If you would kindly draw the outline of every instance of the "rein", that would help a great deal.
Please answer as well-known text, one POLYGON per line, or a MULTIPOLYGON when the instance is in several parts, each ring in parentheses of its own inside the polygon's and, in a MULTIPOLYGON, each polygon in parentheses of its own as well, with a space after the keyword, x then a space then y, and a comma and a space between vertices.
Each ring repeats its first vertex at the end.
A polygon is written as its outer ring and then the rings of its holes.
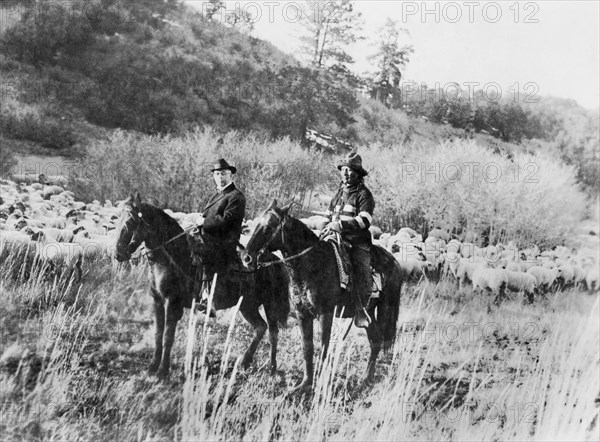
POLYGON ((277 264, 281 264, 290 261, 299 257, 307 253, 313 249, 316 245, 313 245, 296 254, 286 258, 275 261, 270 261, 265 263, 259 262, 257 266, 257 270, 259 268, 264 268, 277 264))
MULTIPOLYGON (((275 261, 271 261, 264 263, 259 261, 255 269, 266 268, 276 264, 282 264, 290 261, 300 257, 312 250, 316 245, 316 243, 298 253, 283 259, 279 259, 275 261)), ((283 218, 275 211, 271 209, 269 212, 277 217, 280 222, 268 241, 266 241, 262 248, 259 251, 257 255, 258 257, 262 256, 265 252, 269 244, 274 240, 277 235, 283 228, 285 223, 286 215, 283 216, 283 218)), ((282 244, 284 244, 284 238, 282 233, 282 244)))
MULTIPOLYGON (((184 235, 195 228, 197 226, 191 226, 187 228, 182 232, 170 239, 155 247, 140 254, 140 256, 145 256, 161 248, 184 235)), ((166 249, 165 252, 166 254, 166 249)))

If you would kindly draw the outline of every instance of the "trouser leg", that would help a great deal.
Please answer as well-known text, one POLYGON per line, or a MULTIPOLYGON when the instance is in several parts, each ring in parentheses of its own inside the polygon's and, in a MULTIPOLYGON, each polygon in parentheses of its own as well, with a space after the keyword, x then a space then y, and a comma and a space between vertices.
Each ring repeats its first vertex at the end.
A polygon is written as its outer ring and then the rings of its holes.
POLYGON ((355 324, 360 327, 368 327, 370 319, 365 309, 371 294, 372 284, 370 246, 367 244, 353 245, 351 255, 351 259, 353 264, 354 276, 354 280, 352 292, 355 309, 355 324))

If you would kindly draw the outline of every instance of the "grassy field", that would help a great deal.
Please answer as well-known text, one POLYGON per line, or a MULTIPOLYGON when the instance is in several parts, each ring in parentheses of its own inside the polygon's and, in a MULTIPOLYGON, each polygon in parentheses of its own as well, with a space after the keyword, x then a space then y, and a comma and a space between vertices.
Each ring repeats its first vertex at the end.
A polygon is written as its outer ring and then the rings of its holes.
POLYGON ((374 384, 365 386, 358 382, 366 366, 368 343, 364 332, 353 327, 346 340, 341 340, 347 322, 335 322, 330 355, 315 383, 315 394, 308 398, 287 397, 285 392, 302 378, 302 361, 299 330, 293 318, 280 334, 279 373, 270 377, 268 367, 268 345, 265 338, 250 369, 243 371, 236 365, 251 337, 251 329, 234 309, 221 312, 206 324, 204 316, 186 312, 178 328, 173 355, 173 368, 170 380, 163 384, 145 374, 153 346, 152 304, 148 293, 147 264, 119 267, 107 260, 87 268, 81 285, 44 280, 41 276, 22 280, 9 272, 12 258, 2 260, 0 379, 1 411, 0 432, 5 440, 598 440, 599 371, 599 297, 577 290, 554 293, 527 306, 517 294, 496 308, 486 296, 458 292, 451 282, 422 282, 404 287, 397 339, 392 351, 380 358, 374 384))

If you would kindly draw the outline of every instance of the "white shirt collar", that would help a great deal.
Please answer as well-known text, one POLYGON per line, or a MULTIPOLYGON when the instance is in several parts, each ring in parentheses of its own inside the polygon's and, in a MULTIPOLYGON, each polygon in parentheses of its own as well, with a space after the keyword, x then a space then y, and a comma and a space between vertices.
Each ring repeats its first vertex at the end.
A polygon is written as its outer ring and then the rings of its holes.
POLYGON ((233 184, 233 181, 231 182, 225 186, 223 187, 217 186, 217 191, 221 192, 225 190, 227 188, 233 184))

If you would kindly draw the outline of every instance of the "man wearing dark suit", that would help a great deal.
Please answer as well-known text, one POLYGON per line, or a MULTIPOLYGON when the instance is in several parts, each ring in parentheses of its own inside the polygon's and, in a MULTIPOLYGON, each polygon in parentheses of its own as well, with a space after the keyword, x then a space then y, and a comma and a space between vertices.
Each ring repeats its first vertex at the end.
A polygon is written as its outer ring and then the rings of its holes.
POLYGON ((203 264, 202 281, 203 291, 207 288, 215 273, 220 274, 226 271, 228 265, 235 261, 237 254, 236 250, 241 232, 241 227, 245 213, 246 201, 244 194, 233 183, 233 176, 237 171, 235 167, 228 164, 225 159, 219 159, 214 165, 211 171, 218 190, 210 197, 202 213, 196 221, 196 225, 202 228, 202 236, 204 243, 202 250, 202 260, 203 264))

